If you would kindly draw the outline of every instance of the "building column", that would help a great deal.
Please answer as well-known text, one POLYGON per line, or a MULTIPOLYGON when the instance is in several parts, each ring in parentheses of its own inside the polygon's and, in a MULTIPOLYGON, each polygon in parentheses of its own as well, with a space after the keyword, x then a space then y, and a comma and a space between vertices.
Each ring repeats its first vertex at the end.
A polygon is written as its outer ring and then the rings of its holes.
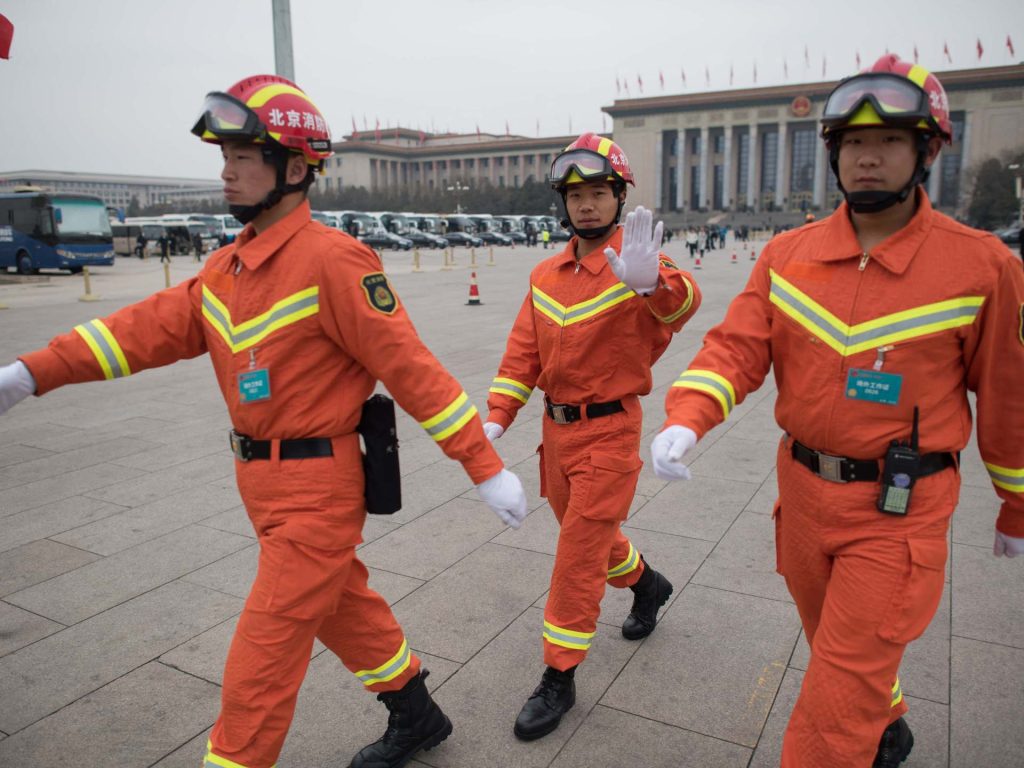
POLYGON ((680 211, 684 211, 684 201, 686 196, 685 179, 685 172, 687 159, 686 154, 687 149, 686 134, 686 128, 678 130, 677 137, 676 172, 677 177, 675 209, 680 211))
POLYGON ((758 128, 757 123, 752 123, 749 127, 749 154, 747 188, 747 205, 749 210, 758 211, 760 172, 760 158, 758 128))
POLYGON ((824 140, 818 142, 814 157, 815 157, 815 162, 813 182, 813 195, 812 199, 813 205, 821 209, 823 208, 826 194, 827 178, 830 171, 828 167, 828 154, 824 140))
POLYGON ((927 193, 933 206, 937 208, 939 198, 941 194, 941 153, 931 167, 930 174, 927 185, 927 193))
POLYGON ((961 140, 961 146, 960 169, 955 207, 955 213, 960 214, 964 198, 964 182, 966 178, 971 147, 970 146, 972 122, 972 115, 970 111, 965 111, 963 132, 961 140))
POLYGON ((704 207, 706 202, 710 208, 710 201, 708 197, 708 170, 710 153, 708 147, 708 141, 709 129, 706 125, 700 128, 700 161, 699 192, 698 209, 704 207))
POLYGON ((789 175, 788 170, 788 138, 787 131, 788 125, 784 120, 778 124, 777 145, 777 157, 775 203, 776 209, 783 210, 785 204, 784 200, 788 195, 787 184, 789 175))
POLYGON ((724 129, 724 145, 722 170, 723 172, 723 178, 722 205, 724 210, 732 210, 735 202, 733 199, 734 194, 732 184, 732 153, 733 125, 727 125, 724 129))
POLYGON ((654 149, 655 159, 654 166, 657 170, 655 174, 655 179, 654 202, 651 209, 664 213, 662 209, 663 193, 663 179, 666 171, 665 166, 664 135, 664 131, 658 131, 655 137, 655 145, 654 149))

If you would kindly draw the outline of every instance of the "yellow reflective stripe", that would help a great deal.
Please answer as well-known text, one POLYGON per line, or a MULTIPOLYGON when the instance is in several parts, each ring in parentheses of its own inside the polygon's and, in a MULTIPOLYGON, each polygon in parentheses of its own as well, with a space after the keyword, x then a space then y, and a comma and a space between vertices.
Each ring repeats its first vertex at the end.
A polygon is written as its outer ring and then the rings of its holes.
POLYGON ((640 561, 639 555, 633 544, 630 541, 630 548, 626 559, 621 563, 608 571, 608 579, 616 578, 631 572, 637 568, 640 561))
POLYGON ((841 355, 848 356, 870 349, 974 323, 984 301, 983 296, 965 296, 925 305, 890 314, 853 326, 848 326, 825 308, 770 269, 771 285, 769 300, 785 314, 841 355))
POLYGON ((896 706, 903 701, 903 694, 898 676, 891 690, 891 708, 896 706))
POLYGON ((988 462, 984 462, 986 468, 990 476, 993 485, 1008 491, 1018 493, 1024 493, 1024 468, 1020 468, 1016 469, 999 466, 988 462))
POLYGON ((262 106, 276 96, 283 94, 294 95, 314 106, 312 100, 304 93, 296 87, 280 83, 276 83, 265 86, 252 95, 246 103, 251 108, 257 108, 262 106))
POLYGON ((599 143, 597 151, 600 155, 607 157, 611 148, 613 142, 610 139, 602 137, 599 143))
POLYGON ((385 663, 374 669, 356 671, 356 676, 367 686, 392 680, 406 670, 411 662, 411 653, 404 637, 399 651, 385 663))
MULTIPOLYGON (((218 755, 213 754, 212 749, 212 743, 207 740, 207 751, 204 760, 203 768, 209 768, 213 766, 220 768, 247 768, 247 766, 240 764, 218 755)), ((276 763, 270 767, 276 768, 276 763)))
POLYGON ((521 382, 508 378, 500 377, 496 377, 488 391, 494 393, 508 395, 517 399, 526 404, 532 392, 533 388, 527 386, 521 382))
POLYGON ((595 297, 568 307, 563 305, 535 286, 531 286, 534 308, 559 325, 563 327, 588 319, 620 303, 637 296, 635 292, 630 289, 623 283, 619 282, 606 289, 595 297))
POLYGON ((111 332, 101 320, 95 319, 88 323, 76 326, 74 330, 80 335, 92 352, 107 380, 132 374, 123 351, 111 332))
POLYGON ((732 384, 727 379, 712 371, 700 369, 688 369, 682 373, 672 386, 694 389, 706 393, 718 401, 723 411, 724 417, 727 418, 735 406, 736 400, 735 390, 732 384))
POLYGON ((674 312, 666 316, 657 315, 652 309, 652 313, 656 318, 664 323, 669 324, 673 322, 683 315, 688 311, 692 304, 694 294, 691 283, 684 278, 683 279, 687 289, 687 297, 682 306, 674 312))
POLYGON ((923 89, 930 71, 917 64, 914 64, 906 75, 907 78, 923 89))
POLYGON ((237 325, 233 323, 229 310, 208 287, 203 285, 202 314, 233 352, 237 353, 257 344, 276 331, 280 329, 319 312, 319 286, 313 286, 281 299, 261 314, 237 325))
POLYGON ((591 644, 591 640, 595 636, 596 632, 585 633, 558 627, 545 620, 544 623, 543 639, 553 644, 572 649, 581 650, 588 650, 591 644))
POLYGON ((469 402, 467 393, 462 392, 453 402, 438 414, 420 424, 434 440, 440 442, 453 434, 464 426, 478 413, 474 405, 469 402))

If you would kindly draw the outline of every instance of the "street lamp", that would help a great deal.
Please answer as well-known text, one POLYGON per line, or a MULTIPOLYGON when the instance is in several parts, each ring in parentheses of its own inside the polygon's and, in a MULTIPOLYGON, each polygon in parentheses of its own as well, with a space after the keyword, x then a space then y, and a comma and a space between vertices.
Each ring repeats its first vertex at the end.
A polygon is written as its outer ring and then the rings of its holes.
POLYGON ((454 192, 456 200, 456 214, 461 214, 462 212, 460 202, 460 197, 461 193, 471 191, 471 188, 467 185, 462 184, 461 180, 456 180, 453 185, 446 188, 447 192, 454 192))
POLYGON ((1024 171, 1021 163, 1012 163, 1007 166, 1007 169, 1012 171, 1014 175, 1015 189, 1015 194, 1018 200, 1018 223, 1024 223, 1024 171))

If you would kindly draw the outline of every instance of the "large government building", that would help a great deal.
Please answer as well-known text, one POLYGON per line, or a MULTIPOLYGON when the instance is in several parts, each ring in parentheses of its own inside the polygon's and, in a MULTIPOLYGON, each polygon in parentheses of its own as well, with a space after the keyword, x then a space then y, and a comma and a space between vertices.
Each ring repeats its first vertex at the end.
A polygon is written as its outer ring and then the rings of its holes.
MULTIPOLYGON (((629 196, 631 204, 642 204, 664 215, 702 211, 782 211, 831 210, 840 198, 817 127, 824 100, 837 81, 618 100, 603 110, 613 119, 613 136, 626 152, 638 180, 638 189, 629 196)), ((529 138, 519 136, 428 134, 399 127, 351 135, 337 144, 322 183, 330 190, 357 185, 374 191, 399 188, 451 189, 457 180, 463 187, 483 183, 517 186, 530 179, 544 180, 553 156, 576 136, 529 138)), ((988 158, 1024 148, 1024 65, 937 72, 949 95, 954 131, 953 146, 945 147, 928 183, 929 195, 941 207, 954 213, 965 205, 967 170, 988 158)))
POLYGON ((220 201, 222 197, 223 183, 217 180, 58 171, 38 170, 17 170, 0 173, 0 193, 9 192, 21 187, 39 187, 50 191, 90 195, 101 198, 109 206, 126 209, 134 197, 143 207, 156 204, 213 200, 220 201))

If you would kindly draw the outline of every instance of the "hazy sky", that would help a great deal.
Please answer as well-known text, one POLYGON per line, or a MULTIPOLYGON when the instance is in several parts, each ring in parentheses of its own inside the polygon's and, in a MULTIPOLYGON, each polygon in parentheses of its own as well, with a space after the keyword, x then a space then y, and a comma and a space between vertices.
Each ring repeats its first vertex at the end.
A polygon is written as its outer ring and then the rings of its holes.
MULTIPOLYGON (((922 65, 936 70, 1001 65, 1024 61, 1024 3, 1020 0, 860 0, 854 3, 786 0, 630 0, 581 0, 569 4, 552 0, 291 0, 295 78, 319 106, 337 138, 364 124, 441 130, 505 132, 506 119, 512 133, 553 135, 611 127, 599 109, 615 101, 617 76, 636 97, 638 74, 647 96, 684 91, 680 72, 685 69, 688 92, 705 91, 705 66, 710 74, 710 90, 728 89, 731 65, 735 88, 752 86, 755 61, 759 85, 785 83, 783 61, 788 64, 789 82, 820 81, 824 56, 829 79, 852 73, 858 51, 865 66, 887 49, 910 59, 916 42, 922 65), (944 62, 943 43, 948 43, 954 64, 944 62), (979 62, 975 42, 980 38, 985 54, 979 62), (1016 56, 1006 48, 1007 34, 1012 38, 1016 56)), ((0 10, 15 26, 10 60, 0 60, 0 172, 28 168, 216 178, 220 154, 189 134, 205 92, 225 89, 245 75, 274 71, 271 0, 0 0, 0 10)))

